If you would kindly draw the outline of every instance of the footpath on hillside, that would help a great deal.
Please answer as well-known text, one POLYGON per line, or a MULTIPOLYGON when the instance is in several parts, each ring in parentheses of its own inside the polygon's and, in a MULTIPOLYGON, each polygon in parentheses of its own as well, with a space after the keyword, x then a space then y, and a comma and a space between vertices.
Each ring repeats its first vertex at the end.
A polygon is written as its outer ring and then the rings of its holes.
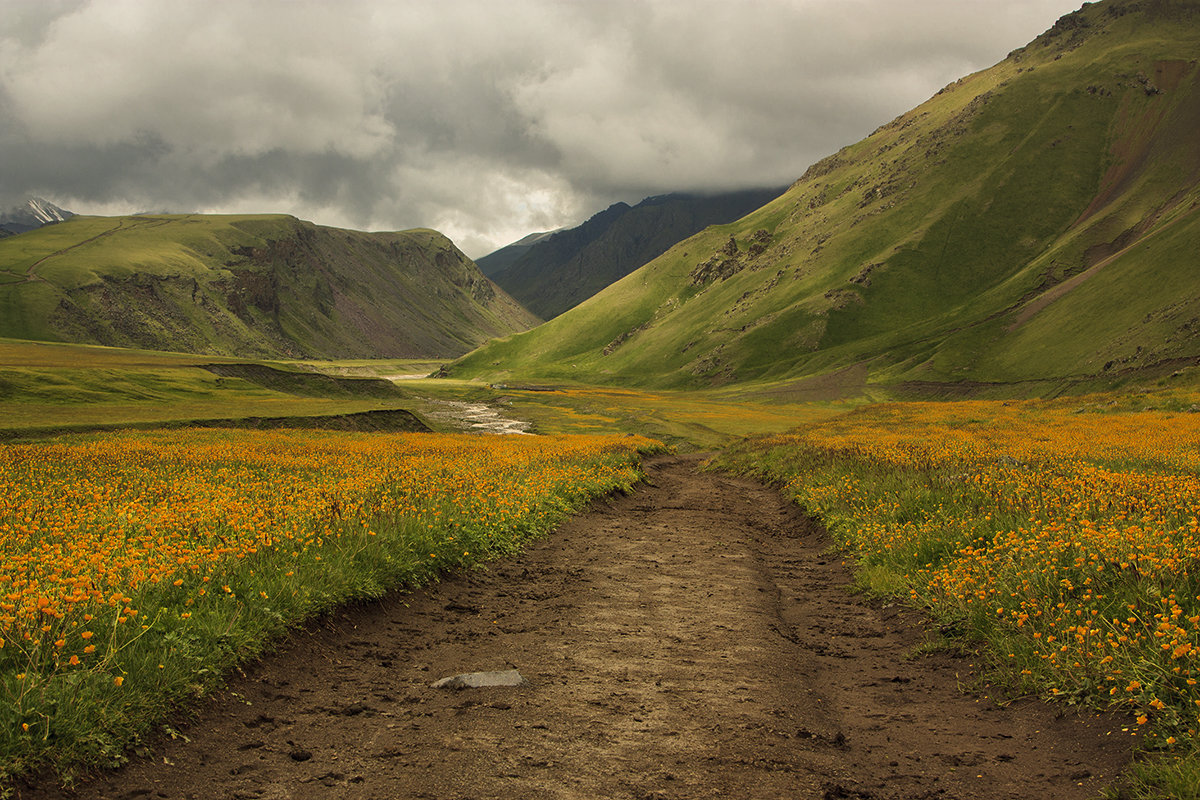
POLYGON ((442 800, 497 798, 904 798, 1092 798, 1125 766, 1133 742, 1113 717, 1073 714, 1028 699, 1002 704, 958 688, 972 680, 973 662, 944 654, 912 655, 925 638, 915 612, 850 593, 848 571, 822 531, 771 489, 753 481, 697 471, 698 457, 662 456, 647 462, 650 483, 632 494, 601 502, 522 554, 417 591, 345 610, 295 634, 280 651, 236 677, 186 725, 178 722, 140 758, 73 791, 19 787, 17 798, 436 798, 442 800), (528 685, 455 690, 431 688, 435 680, 460 673, 517 669, 528 685))

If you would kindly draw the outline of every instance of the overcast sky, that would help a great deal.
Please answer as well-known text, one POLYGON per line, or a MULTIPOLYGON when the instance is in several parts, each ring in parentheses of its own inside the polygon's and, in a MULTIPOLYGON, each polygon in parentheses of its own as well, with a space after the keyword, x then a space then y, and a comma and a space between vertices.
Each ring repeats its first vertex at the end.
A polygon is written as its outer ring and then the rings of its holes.
POLYGON ((473 257, 533 232, 577 223, 613 202, 680 190, 716 190, 788 184, 816 160, 860 138, 957 78, 993 64, 1079 6, 1079 0, 414 0, 0 0, 0 208, 36 194, 80 213, 118 214, 142 211, 287 212, 319 223, 370 230, 433 227, 445 233, 473 257))

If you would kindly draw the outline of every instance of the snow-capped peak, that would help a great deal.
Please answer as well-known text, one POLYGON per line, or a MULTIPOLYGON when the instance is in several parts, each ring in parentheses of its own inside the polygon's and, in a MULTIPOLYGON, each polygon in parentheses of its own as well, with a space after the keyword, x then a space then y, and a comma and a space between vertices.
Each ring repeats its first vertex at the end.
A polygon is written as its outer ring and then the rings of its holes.
POLYGON ((12 233, 18 233, 38 228, 44 225, 60 222, 76 215, 72 212, 67 211, 42 198, 34 197, 23 203, 0 212, 0 226, 12 233))
POLYGON ((63 221, 74 215, 41 198, 33 197, 25 205, 33 217, 43 224, 63 221))

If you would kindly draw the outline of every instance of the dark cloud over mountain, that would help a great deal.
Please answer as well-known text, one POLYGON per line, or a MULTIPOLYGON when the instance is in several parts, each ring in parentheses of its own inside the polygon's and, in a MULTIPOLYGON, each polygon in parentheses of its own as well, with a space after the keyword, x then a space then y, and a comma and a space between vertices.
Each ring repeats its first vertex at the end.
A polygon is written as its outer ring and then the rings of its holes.
POLYGON ((114 214, 141 210, 282 211, 324 223, 370 229, 437 227, 475 256, 533 231, 574 224, 608 203, 665 192, 778 185, 798 177, 811 162, 864 135, 957 77, 1001 60, 1076 6, 1075 0, 1015 0, 1003 4, 957 0, 691 0, 560 2, 553 0, 413 0, 393 2, 150 0, 7 0, 0 23, 0 206, 36 194, 76 211, 114 214))

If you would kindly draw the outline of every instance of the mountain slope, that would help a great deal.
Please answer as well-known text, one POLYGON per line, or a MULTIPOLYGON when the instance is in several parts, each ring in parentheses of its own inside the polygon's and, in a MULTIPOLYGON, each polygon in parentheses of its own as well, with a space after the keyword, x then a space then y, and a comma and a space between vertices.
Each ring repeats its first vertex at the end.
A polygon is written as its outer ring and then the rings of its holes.
POLYGON ((353 358, 380 357, 453 357, 491 338, 527 328, 536 320, 491 282, 445 237, 429 229, 392 233, 367 233, 323 227, 281 215, 247 216, 157 215, 113 218, 82 217, 0 240, 0 336, 224 355, 353 358))
POLYGON ((34 197, 23 203, 0 213, 0 230, 9 235, 20 233, 35 229, 44 225, 64 221, 74 216, 73 212, 67 211, 41 198, 34 197))
POLYGON ((554 231, 532 233, 485 256, 475 259, 475 263, 486 276, 491 277, 507 268, 520 258, 534 245, 558 232, 554 231))
POLYGON ((453 374, 604 380, 656 386, 702 386, 744 381, 794 382, 837 373, 857 383, 897 387, 978 382, 1118 380, 1124 376, 1200 362, 1200 152, 1195 143, 1200 124, 1200 3, 1107 0, 1085 6, 992 68, 962 79, 869 136, 814 165, 782 197, 736 223, 702 232, 578 307, 529 333, 491 344, 456 364, 453 374))
MULTIPOLYGON (((671 194, 647 198, 634 206, 618 203, 595 215, 578 227, 553 233, 533 242, 507 266, 491 274, 496 282, 527 308, 545 319, 551 318, 574 306, 663 253, 674 244, 710 225, 731 222, 760 207, 782 193, 782 188, 747 190, 707 195, 691 194, 671 194)), ((500 256, 507 248, 494 255, 500 256)))

